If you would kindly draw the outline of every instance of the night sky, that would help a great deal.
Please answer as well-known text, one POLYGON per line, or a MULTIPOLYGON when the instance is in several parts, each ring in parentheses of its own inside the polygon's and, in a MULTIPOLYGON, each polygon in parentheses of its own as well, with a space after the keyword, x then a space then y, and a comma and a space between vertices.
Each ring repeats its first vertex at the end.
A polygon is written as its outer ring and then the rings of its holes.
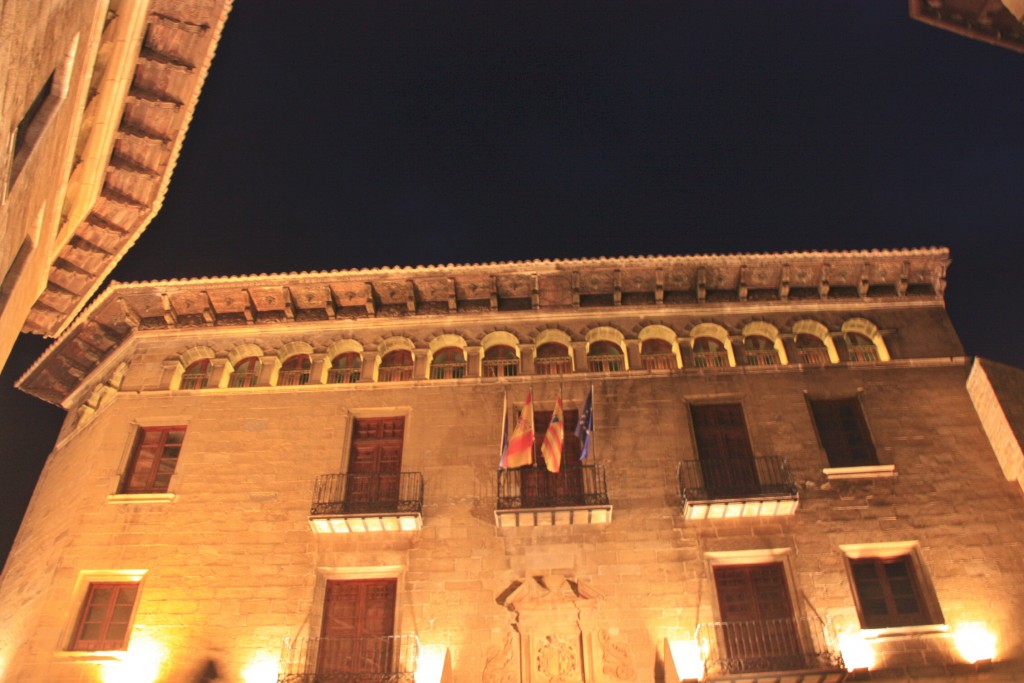
MULTIPOLYGON (((947 246, 953 251, 946 302, 968 353, 1024 367, 1021 256, 1024 251, 1021 180, 1024 169, 1024 56, 911 21, 904 2, 734 1, 513 2, 236 0, 161 213, 112 274, 119 281, 382 266, 481 262, 540 258, 947 246)), ((9 388, 50 342, 27 336, 17 345, 0 380, 0 558, 5 557, 45 457, 52 447, 63 412, 9 388)))

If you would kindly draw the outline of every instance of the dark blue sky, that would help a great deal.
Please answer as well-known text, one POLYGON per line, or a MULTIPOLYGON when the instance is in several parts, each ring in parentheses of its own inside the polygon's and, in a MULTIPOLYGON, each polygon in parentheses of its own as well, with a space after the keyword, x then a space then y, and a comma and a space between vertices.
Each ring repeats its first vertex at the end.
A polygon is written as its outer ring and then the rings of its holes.
MULTIPOLYGON (((1020 181, 1024 167, 1024 56, 913 22, 904 2, 823 3, 819 0, 743 2, 466 2, 238 0, 228 23, 162 211, 113 275, 120 281, 251 273, 557 257, 950 246, 953 258, 946 301, 968 352, 1024 366, 1019 256, 1024 252, 1020 181)), ((42 462, 53 444, 60 412, 8 388, 45 345, 30 339, 18 345, 0 381, 0 495, 6 502, 0 533, 0 558, 5 555, 42 462)))

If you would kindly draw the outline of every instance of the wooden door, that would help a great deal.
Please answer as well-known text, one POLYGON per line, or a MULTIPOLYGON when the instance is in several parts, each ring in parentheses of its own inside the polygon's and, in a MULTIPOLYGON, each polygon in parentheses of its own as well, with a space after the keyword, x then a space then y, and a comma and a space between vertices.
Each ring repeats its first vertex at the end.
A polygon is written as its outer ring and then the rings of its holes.
POLYGON ((759 493, 760 487, 741 404, 700 404, 690 405, 698 453, 705 487, 710 499, 739 498, 759 493))
POLYGON ((784 567, 781 562, 740 566, 730 565, 713 567, 721 621, 717 635, 728 672, 789 670, 803 668, 804 664, 784 567))
POLYGON ((326 587, 320 645, 317 658, 316 674, 359 673, 389 673, 399 669, 393 659, 397 656, 398 648, 392 642, 397 582, 393 579, 371 579, 373 580, 328 581, 326 587))
POLYGON ((394 417, 362 419, 354 419, 353 433, 346 484, 345 509, 349 513, 393 512, 398 509, 404 429, 404 416, 394 417))
POLYGON ((578 410, 563 410, 564 427, 563 450, 560 473, 556 474, 547 471, 540 453, 542 444, 552 416, 552 411, 535 411, 534 420, 535 427, 534 458, 535 466, 521 469, 521 493, 523 507, 551 507, 581 505, 584 501, 583 467, 579 460, 581 445, 575 434, 578 418, 578 410))

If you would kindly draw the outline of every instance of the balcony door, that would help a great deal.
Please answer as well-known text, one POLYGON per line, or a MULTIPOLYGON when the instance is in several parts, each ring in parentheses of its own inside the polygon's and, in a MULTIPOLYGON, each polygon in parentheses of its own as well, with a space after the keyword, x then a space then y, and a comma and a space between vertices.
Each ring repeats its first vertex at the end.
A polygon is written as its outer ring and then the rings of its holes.
POLYGON ((721 620, 716 637, 726 669, 731 673, 741 672, 790 670, 803 668, 804 664, 784 566, 781 562, 752 565, 720 565, 713 568, 721 620))
POLYGON ((345 502, 346 513, 397 512, 399 500, 405 416, 377 418, 355 418, 354 423, 346 483, 345 502))
MULTIPOLYGON (((320 643, 317 656, 317 675, 335 674, 386 673, 394 671, 398 668, 392 660, 398 649, 392 641, 396 596, 396 581, 392 579, 360 580, 328 581, 326 587, 320 643)), ((323 681, 336 680, 332 677, 324 677, 323 681)))
POLYGON ((541 447, 552 416, 552 411, 536 411, 534 421, 535 427, 534 460, 536 467, 522 468, 521 493, 523 507, 553 507, 582 505, 584 501, 583 467, 579 460, 581 445, 574 433, 578 422, 578 410, 563 410, 564 424, 563 451, 560 472, 556 474, 547 471, 541 456, 541 447))
POLYGON ((761 490, 741 404, 694 404, 690 406, 698 454, 705 487, 710 499, 741 498, 756 494, 761 490))

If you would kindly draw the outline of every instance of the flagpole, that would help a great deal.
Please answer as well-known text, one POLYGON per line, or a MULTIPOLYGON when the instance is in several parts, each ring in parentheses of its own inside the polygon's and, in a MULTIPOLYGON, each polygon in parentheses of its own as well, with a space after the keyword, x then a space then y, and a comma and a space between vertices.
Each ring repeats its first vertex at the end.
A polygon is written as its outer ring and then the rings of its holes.
POLYGON ((591 416, 590 421, 593 426, 591 430, 590 437, 591 441, 590 452, 592 455, 596 444, 596 421, 593 416, 596 415, 596 398, 594 394, 594 387, 592 382, 590 387, 591 405, 591 416))

